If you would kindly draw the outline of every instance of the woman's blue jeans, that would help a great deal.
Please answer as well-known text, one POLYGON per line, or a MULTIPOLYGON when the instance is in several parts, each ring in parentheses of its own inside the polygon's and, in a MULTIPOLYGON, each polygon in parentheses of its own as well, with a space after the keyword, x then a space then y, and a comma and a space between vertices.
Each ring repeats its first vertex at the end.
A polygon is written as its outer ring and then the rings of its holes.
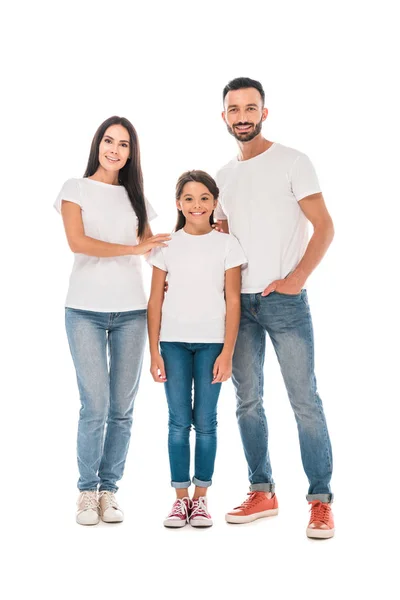
POLYGON ((222 350, 223 343, 201 343, 161 342, 160 347, 165 366, 167 379, 165 387, 169 411, 169 426, 168 445, 171 474, 171 485, 175 488, 186 488, 190 486, 190 432, 193 424, 196 434, 194 470, 193 484, 202 487, 211 486, 217 445, 217 403, 221 387, 220 383, 212 384, 213 368, 216 359, 222 350), (192 401, 192 385, 194 390, 194 396, 192 401))
POLYGON ((80 491, 100 489, 114 491, 118 489, 116 483, 122 477, 130 440, 134 399, 137 393, 142 365, 146 334, 146 309, 118 313, 98 312, 65 308, 67 337, 76 371, 81 403, 78 431, 77 452, 79 474, 78 487, 80 491))

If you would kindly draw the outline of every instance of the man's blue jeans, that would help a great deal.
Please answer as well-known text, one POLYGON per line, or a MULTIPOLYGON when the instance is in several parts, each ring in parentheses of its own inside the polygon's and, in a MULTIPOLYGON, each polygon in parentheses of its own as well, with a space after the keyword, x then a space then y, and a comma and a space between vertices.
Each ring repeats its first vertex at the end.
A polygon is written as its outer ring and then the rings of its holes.
POLYGON ((130 440, 134 399, 137 393, 142 365, 146 334, 146 309, 118 313, 98 312, 65 308, 67 337, 76 371, 81 403, 78 431, 77 450, 79 473, 78 487, 80 491, 100 489, 114 491, 118 489, 116 482, 122 478, 130 440), (107 345, 109 357, 107 362, 107 345))
POLYGON ((274 347, 297 424, 303 465, 309 484, 307 499, 331 502, 333 498, 330 488, 332 469, 332 451, 321 400, 318 394, 314 368, 314 349, 312 321, 305 289, 298 295, 288 295, 274 292, 264 298, 261 294, 241 294, 241 322, 233 360, 233 379, 237 400, 237 417, 249 473, 251 491, 275 491, 268 449, 268 429, 263 404, 263 370, 265 354, 265 337, 268 332, 274 347))
POLYGON ((190 486, 190 431, 193 424, 196 432, 194 484, 201 487, 211 486, 217 445, 217 403, 221 387, 220 383, 212 384, 213 366, 223 347, 223 343, 204 343, 160 342, 160 347, 165 367, 167 380, 164 385, 169 409, 169 425, 168 446, 171 474, 171 485, 175 488, 186 488, 190 486), (192 384, 194 389, 194 397, 192 406, 192 384))

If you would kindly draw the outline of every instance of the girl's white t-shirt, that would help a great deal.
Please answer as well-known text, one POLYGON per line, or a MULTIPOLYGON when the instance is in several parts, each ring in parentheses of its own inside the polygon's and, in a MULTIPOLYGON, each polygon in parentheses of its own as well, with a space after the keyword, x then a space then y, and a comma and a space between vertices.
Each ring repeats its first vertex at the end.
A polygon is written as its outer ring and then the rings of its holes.
MULTIPOLYGON (((76 253, 65 304, 67 307, 101 312, 121 312, 147 308, 147 300, 143 284, 140 256, 96 257, 76 253)), ((138 225, 138 220, 124 186, 112 185, 85 178, 73 178, 65 182, 53 205, 60 214, 63 200, 74 202, 81 207, 85 235, 105 242, 135 246, 138 242, 136 233, 138 225)), ((157 216, 150 203, 146 199, 146 207, 149 222, 157 216)))
POLYGON ((245 268, 247 260, 237 239, 232 235, 228 235, 212 230, 209 234, 191 235, 181 229, 173 233, 167 247, 153 249, 148 259, 149 263, 168 273, 168 288, 163 303, 160 336, 160 341, 196 343, 224 343, 226 307, 224 292, 226 270, 240 265, 245 268))

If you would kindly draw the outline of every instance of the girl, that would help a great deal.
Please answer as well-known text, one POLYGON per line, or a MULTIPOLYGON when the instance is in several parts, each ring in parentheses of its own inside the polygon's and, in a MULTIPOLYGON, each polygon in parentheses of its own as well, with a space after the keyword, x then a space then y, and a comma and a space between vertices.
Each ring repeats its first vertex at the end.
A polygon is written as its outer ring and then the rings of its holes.
POLYGON ((214 180, 204 171, 188 171, 180 177, 176 185, 177 224, 168 247, 152 251, 148 261, 153 265, 152 287, 148 308, 148 324, 151 359, 151 373, 155 381, 164 382, 169 411, 169 428, 168 445, 171 473, 171 484, 176 492, 176 500, 164 523, 165 527, 182 527, 188 522, 193 526, 204 527, 213 525, 208 511, 206 497, 207 488, 211 485, 216 451, 217 402, 222 382, 231 376, 232 356, 237 335, 240 316, 240 297, 241 267, 247 263, 237 239, 231 235, 222 235, 213 229, 213 212, 217 204, 219 191, 214 180), (192 423, 196 431, 195 468, 193 482, 196 486, 192 501, 189 497, 190 475, 190 455, 189 436, 192 423), (164 302, 164 286, 167 273, 169 285, 164 302), (192 406, 192 383, 194 383, 194 400, 192 406))
POLYGON ((126 118, 112 117, 101 124, 93 139, 86 171, 83 178, 70 179, 63 185, 54 206, 62 214, 68 243, 75 256, 66 303, 66 330, 77 377, 81 403, 77 447, 79 474, 78 488, 80 492, 77 504, 77 523, 84 525, 97 525, 100 516, 104 522, 119 522, 123 520, 123 514, 116 501, 117 482, 122 477, 130 439, 133 405, 138 388, 145 342, 146 320, 146 300, 142 281, 140 256, 157 247, 165 246, 170 237, 166 234, 153 235, 147 222, 157 215, 144 197, 139 145, 135 129, 126 118))

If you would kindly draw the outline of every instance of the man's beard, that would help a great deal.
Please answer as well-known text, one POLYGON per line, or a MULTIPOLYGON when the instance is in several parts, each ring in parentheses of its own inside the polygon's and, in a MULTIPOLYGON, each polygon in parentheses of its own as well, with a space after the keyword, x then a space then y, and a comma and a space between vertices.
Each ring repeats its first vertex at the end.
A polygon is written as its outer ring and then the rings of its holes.
MULTIPOLYGON (((229 133, 237 140, 242 142, 246 142, 250 141, 256 137, 261 131, 262 127, 262 118, 259 123, 255 125, 254 129, 244 134, 236 133, 235 129, 227 124, 227 128, 229 133)), ((238 123, 235 125, 242 125, 251 124, 246 122, 247 123, 238 123)))

